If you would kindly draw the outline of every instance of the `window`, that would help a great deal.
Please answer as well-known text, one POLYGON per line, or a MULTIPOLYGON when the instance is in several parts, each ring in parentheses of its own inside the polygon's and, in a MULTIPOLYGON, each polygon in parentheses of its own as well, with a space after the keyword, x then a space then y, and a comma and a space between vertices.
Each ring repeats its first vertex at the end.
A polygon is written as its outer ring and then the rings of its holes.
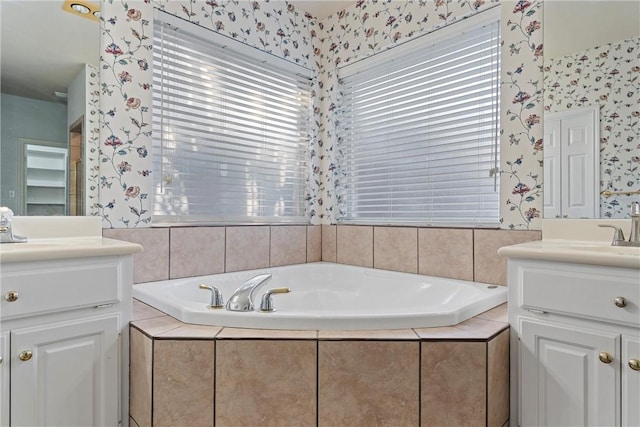
POLYGON ((338 159, 339 175, 344 185, 340 198, 341 222, 446 224, 468 226, 497 224, 499 220, 499 183, 497 178, 499 126, 499 28, 497 20, 490 11, 340 69, 340 100, 338 110, 338 159))
POLYGON ((309 70, 193 24, 158 11, 154 24, 153 141, 154 222, 305 222, 305 184, 308 174, 307 164, 311 103, 309 70))

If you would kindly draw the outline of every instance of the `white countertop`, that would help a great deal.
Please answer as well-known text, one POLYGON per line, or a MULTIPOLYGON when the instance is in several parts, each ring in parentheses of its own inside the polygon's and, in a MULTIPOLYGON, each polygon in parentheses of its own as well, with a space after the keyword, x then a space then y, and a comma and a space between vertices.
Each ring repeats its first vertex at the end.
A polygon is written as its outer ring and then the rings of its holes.
POLYGON ((594 265, 640 269, 640 247, 626 247, 614 246, 600 242, 549 239, 549 240, 534 241, 500 248, 498 254, 513 258, 520 258, 594 265))
POLYGON ((612 228, 600 228, 598 224, 616 225, 622 228, 626 236, 631 224, 631 219, 575 219, 543 219, 542 224, 542 240, 524 243, 500 248, 498 254, 509 257, 561 262, 640 269, 640 247, 611 246, 613 232, 612 228))
POLYGON ((127 255, 142 252, 142 245, 102 237, 101 219, 97 217, 25 217, 15 216, 13 220, 13 231, 15 235, 27 237, 27 243, 6 243, 0 244, 0 263, 6 263, 62 259, 94 257, 98 256, 127 255))
POLYGON ((97 237, 75 237, 71 238, 37 239, 31 239, 26 243, 13 243, 0 245, 0 263, 35 261, 61 259, 93 257, 98 256, 123 255, 136 253, 142 251, 142 245, 107 238, 97 237))

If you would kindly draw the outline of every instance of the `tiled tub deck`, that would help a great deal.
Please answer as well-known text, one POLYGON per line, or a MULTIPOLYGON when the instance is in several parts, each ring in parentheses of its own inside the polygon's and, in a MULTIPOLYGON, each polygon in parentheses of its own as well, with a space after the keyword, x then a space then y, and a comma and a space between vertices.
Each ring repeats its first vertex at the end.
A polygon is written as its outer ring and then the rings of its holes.
POLYGON ((503 426, 509 419, 509 332, 505 304, 452 327, 371 331, 293 331, 226 328, 185 324, 145 304, 134 300, 134 320, 131 325, 130 422, 132 426, 346 426, 503 426))

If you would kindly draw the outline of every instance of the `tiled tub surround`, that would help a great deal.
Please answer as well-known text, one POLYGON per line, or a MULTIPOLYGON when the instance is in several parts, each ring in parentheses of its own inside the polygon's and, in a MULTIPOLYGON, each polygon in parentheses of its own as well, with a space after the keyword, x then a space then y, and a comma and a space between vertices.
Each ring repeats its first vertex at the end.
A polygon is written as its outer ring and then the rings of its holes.
POLYGON ((255 226, 184 227, 135 229, 104 229, 103 236, 142 244, 145 251, 134 256, 134 283, 138 283, 310 262, 324 261, 494 284, 506 285, 506 259, 496 254, 500 247, 541 239, 541 231, 519 231, 511 230, 333 225, 313 226, 295 225, 255 226))
POLYGON ((374 426, 379 425, 415 426, 476 425, 503 426, 508 420, 508 329, 505 304, 452 327, 369 331, 287 331, 242 329, 184 324, 153 308, 134 301, 134 321, 131 327, 131 425, 140 427, 174 425, 215 426, 264 425, 374 426))

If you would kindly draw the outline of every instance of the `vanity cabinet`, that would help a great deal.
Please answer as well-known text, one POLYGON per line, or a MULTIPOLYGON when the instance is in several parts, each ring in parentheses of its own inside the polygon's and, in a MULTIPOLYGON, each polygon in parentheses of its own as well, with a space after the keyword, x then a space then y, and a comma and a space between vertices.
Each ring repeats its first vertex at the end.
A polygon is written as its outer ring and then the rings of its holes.
POLYGON ((512 328, 511 357, 512 425, 533 426, 640 426, 640 371, 632 368, 640 357, 640 269, 587 265, 550 261, 508 258, 509 288, 509 320, 512 328))
POLYGON ((0 372, 2 377, 1 414, 0 419, 2 426, 28 426, 51 425, 78 426, 109 426, 128 425, 128 419, 123 419, 122 414, 128 414, 128 325, 131 315, 132 255, 120 255, 44 261, 8 263, 2 265, 1 336, 2 361, 0 372))

